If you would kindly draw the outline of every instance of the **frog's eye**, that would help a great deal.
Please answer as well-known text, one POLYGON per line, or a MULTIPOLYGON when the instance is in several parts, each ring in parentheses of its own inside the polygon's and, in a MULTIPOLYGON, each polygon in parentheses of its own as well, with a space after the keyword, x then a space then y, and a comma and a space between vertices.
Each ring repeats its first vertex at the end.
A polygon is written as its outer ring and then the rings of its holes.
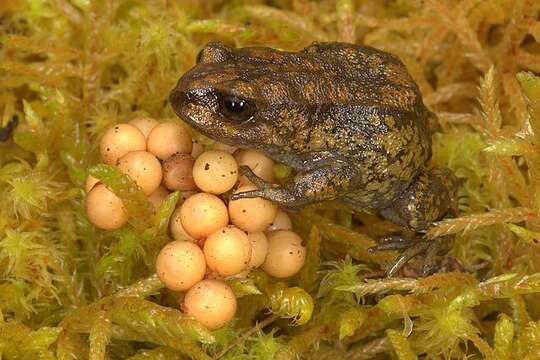
POLYGON ((222 99, 221 109, 224 116, 232 120, 243 122, 248 120, 253 117, 254 110, 254 106, 244 99, 240 98, 236 96, 224 96, 222 99))
POLYGON ((238 97, 229 97, 225 98, 224 103, 225 107, 229 112, 238 114, 243 112, 246 111, 249 106, 246 100, 237 98, 238 97))

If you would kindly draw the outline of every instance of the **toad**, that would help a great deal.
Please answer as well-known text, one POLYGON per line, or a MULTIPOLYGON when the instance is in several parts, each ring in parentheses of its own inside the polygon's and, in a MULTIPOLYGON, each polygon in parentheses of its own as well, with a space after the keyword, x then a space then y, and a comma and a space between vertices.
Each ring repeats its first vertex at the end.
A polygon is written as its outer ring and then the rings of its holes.
POLYGON ((408 261, 422 254, 425 258, 422 275, 434 272, 433 259, 447 247, 448 239, 429 241, 421 236, 433 222, 455 214, 457 179, 447 168, 428 168, 427 163, 431 155, 430 113, 424 105, 418 88, 402 63, 396 56, 370 47, 343 43, 316 43, 298 52, 287 52, 264 47, 231 48, 219 42, 210 42, 199 54, 196 65, 180 78, 170 97, 171 104, 179 117, 206 136, 231 145, 258 150, 296 170, 296 176, 282 186, 273 185, 259 178, 247 167, 240 170, 256 185, 258 189, 232 195, 232 199, 259 197, 268 199, 286 208, 297 208, 321 201, 340 200, 356 208, 380 213, 384 217, 417 233, 415 238, 388 237, 371 250, 398 250, 403 251, 386 273, 392 276, 408 261))

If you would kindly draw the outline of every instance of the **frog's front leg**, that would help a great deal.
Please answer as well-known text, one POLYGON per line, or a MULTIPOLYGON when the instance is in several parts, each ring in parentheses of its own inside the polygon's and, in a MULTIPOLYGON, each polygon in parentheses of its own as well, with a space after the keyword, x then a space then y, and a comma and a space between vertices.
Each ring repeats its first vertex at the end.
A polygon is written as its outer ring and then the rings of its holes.
POLYGON ((241 166, 240 171, 259 189, 255 190, 238 193, 231 195, 231 200, 235 200, 243 198, 261 197, 272 201, 285 208, 296 208, 320 201, 336 199, 340 193, 350 188, 352 180, 356 174, 353 168, 344 164, 336 167, 322 167, 309 172, 297 174, 292 180, 281 186, 268 183, 254 174, 250 168, 246 166, 241 166))
MULTIPOLYGON (((457 215, 457 197, 456 193, 458 182, 457 178, 447 168, 434 168, 422 172, 406 191, 395 200, 390 207, 380 210, 381 215, 393 222, 420 233, 424 232, 434 222, 446 217, 453 217, 457 215)), ((404 265, 410 260, 420 255, 424 255, 422 272, 424 276, 434 272, 433 265, 437 256, 446 253, 449 249, 453 239, 447 236, 432 240, 421 237, 414 239, 406 239, 398 237, 393 237, 385 239, 376 246, 370 249, 371 251, 388 250, 398 250, 402 252, 387 271, 387 275, 392 276, 404 265)))

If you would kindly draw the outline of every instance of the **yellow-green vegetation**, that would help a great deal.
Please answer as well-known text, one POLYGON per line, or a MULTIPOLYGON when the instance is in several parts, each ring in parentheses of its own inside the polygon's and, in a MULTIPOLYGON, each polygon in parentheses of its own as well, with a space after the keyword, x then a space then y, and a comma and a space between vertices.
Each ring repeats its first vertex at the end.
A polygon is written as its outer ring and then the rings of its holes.
MULTIPOLYGON (((540 76, 540 2, 528 0, 334 0, 230 0, 0 0, 0 122, 3 127, 16 115, 20 123, 10 140, 0 143, 0 357, 4 359, 299 359, 540 359, 540 76), (459 217, 438 222, 428 233, 428 237, 455 234, 456 241, 451 256, 462 264, 466 272, 440 273, 424 278, 381 278, 385 266, 396 254, 367 252, 378 237, 400 229, 373 215, 353 212, 339 204, 319 204, 293 216, 296 230, 307 239, 307 265, 295 278, 280 282, 257 271, 244 280, 229 280, 239 300, 235 322, 213 333, 180 311, 177 294, 167 291, 153 273, 155 256, 167 241, 167 221, 180 197, 172 193, 155 215, 142 191, 116 168, 99 163, 99 141, 107 127, 144 115, 162 120, 177 121, 166 99, 179 76, 193 65, 199 49, 212 38, 238 46, 258 45, 297 50, 315 41, 343 41, 367 44, 399 55, 421 89, 426 104, 439 118, 434 140, 432 164, 449 166, 461 179, 459 217), (130 222, 120 230, 108 233, 91 226, 84 213, 84 183, 88 173, 101 180, 125 202, 130 222)), ((278 164, 275 173, 278 179, 288 175, 290 169, 278 164)))

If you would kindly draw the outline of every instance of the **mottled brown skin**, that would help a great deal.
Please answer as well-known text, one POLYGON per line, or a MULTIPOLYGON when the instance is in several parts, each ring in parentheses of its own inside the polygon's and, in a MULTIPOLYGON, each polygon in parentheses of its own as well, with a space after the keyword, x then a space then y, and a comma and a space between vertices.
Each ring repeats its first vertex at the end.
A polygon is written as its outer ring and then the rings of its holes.
MULTIPOLYGON (((418 232, 426 230, 433 222, 446 216, 454 201, 456 179, 446 168, 427 169, 426 164, 431 154, 431 137, 428 125, 429 111, 425 108, 418 88, 399 59, 392 55, 369 47, 342 43, 317 43, 297 52, 285 52, 263 47, 232 49, 218 42, 211 42, 201 52, 196 66, 181 77, 170 98, 176 113, 189 124, 205 135, 231 145, 259 150, 276 160, 291 166, 298 171, 295 178, 281 187, 266 183, 247 169, 241 169, 257 185, 258 190, 235 194, 234 198, 259 197, 270 199, 283 207, 294 208, 325 200, 341 200, 361 209, 377 211, 390 220, 418 232)), ((384 244, 384 249, 407 249, 409 258, 412 252, 429 252, 430 243, 392 241, 384 244)), ((398 259, 400 266, 409 259, 398 259)), ((393 274, 398 268, 389 270, 393 274)))

